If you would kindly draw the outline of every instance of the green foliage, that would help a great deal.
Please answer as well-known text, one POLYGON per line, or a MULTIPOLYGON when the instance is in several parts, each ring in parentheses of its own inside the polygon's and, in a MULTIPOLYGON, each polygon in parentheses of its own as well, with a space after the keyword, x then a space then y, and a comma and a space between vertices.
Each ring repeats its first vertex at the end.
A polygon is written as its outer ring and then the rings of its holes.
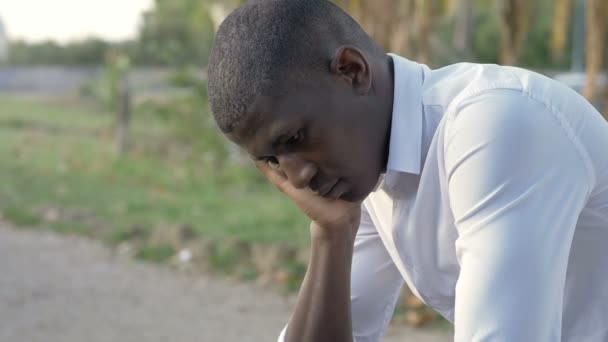
MULTIPOLYGON (((542 0, 537 3, 534 14, 532 16, 529 32, 522 48, 521 54, 518 65, 529 68, 544 69, 566 68, 570 63, 570 45, 566 46, 565 56, 564 60, 555 62, 552 59, 550 46, 551 38, 551 25, 552 1, 542 0)), ((499 63, 500 37, 498 19, 495 9, 491 6, 479 1, 476 5, 476 13, 474 27, 474 54, 477 61, 483 63, 499 63)))
POLYGON ((129 57, 123 51, 113 49, 107 51, 102 68, 97 77, 92 80, 83 86, 81 94, 87 96, 92 96, 98 102, 110 110, 116 110, 118 105, 119 89, 119 83, 123 77, 128 77, 128 73, 131 67, 131 62, 129 57))
POLYGON ((110 42, 95 38, 63 44, 52 41, 46 41, 38 43, 27 43, 20 40, 10 43, 8 63, 15 65, 34 65, 38 64, 53 65, 99 65, 104 64, 107 53, 112 50, 120 50, 129 55, 134 64, 141 65, 158 65, 171 66, 194 65, 202 66, 207 64, 214 32, 212 22, 209 16, 207 1, 191 0, 156 0, 153 8, 142 15, 143 19, 138 38, 133 41, 117 42, 110 42))
POLYGON ((228 158, 227 141, 220 133, 214 121, 209 108, 206 93, 206 85, 202 77, 198 77, 195 70, 186 68, 180 68, 173 75, 171 81, 173 85, 183 90, 182 95, 170 98, 163 102, 147 103, 140 109, 151 113, 161 120, 169 129, 173 141, 181 145, 183 150, 187 151, 190 159, 199 160, 213 165, 220 170, 228 158))
POLYGON ((483 63, 498 63, 499 59, 500 34, 495 11, 491 8, 479 8, 476 13, 475 18, 473 44, 474 55, 477 61, 483 63))
POLYGON ((110 233, 104 236, 105 241, 111 244, 117 244, 126 241, 131 241, 140 240, 148 237, 151 232, 145 230, 141 227, 137 225, 127 226, 129 227, 118 226, 113 228, 110 233))
POLYGON ((305 265, 295 260, 288 260, 283 263, 282 268, 287 272, 288 276, 287 281, 285 285, 287 290, 292 292, 296 291, 300 288, 302 280, 306 272, 307 265, 305 265))
POLYGON ((114 48, 129 49, 129 43, 112 43, 95 38, 63 44, 52 41, 47 41, 35 43, 28 43, 21 41, 10 42, 8 60, 9 64, 18 65, 35 65, 39 64, 52 65, 98 65, 103 63, 104 57, 110 49, 114 48))
POLYGON ((226 246, 220 244, 213 249, 209 261, 211 266, 216 270, 226 273, 231 273, 234 269, 240 262, 239 258, 239 254, 237 250, 230 245, 226 246))
POLYGON ((134 58, 137 63, 163 65, 179 66, 192 64, 197 65, 206 65, 213 37, 213 25, 209 16, 207 1, 193 0, 156 0, 154 8, 143 14, 143 24, 140 31, 139 39, 134 58))
POLYGON ((135 235, 144 239, 149 232, 160 226, 190 224, 198 235, 215 240, 236 237, 244 241, 266 243, 288 242, 305 244, 308 238, 307 221, 287 199, 266 183, 253 167, 243 167, 226 160, 221 169, 201 159, 183 159, 180 155, 183 149, 172 141, 172 131, 154 116, 136 112, 133 117, 133 148, 128 156, 116 157, 112 143, 112 136, 106 132, 112 121, 111 115, 94 107, 70 103, 43 103, 0 97, 0 159, 4 161, 0 173, 0 211, 5 219, 27 226, 41 224, 40 208, 64 208, 87 212, 85 217, 58 217, 57 222, 63 222, 73 228, 55 225, 56 229, 81 231, 117 242, 135 235), (19 125, 4 125, 16 119, 21 120, 19 125))
POLYGON ((89 226, 80 222, 75 222, 62 221, 58 222, 54 222, 48 223, 48 226, 54 231, 59 233, 79 235, 83 235, 87 236, 91 234, 92 232, 89 226))
MULTIPOLYGON (((134 65, 158 65, 182 68, 193 65, 203 67, 207 64, 214 33, 214 28, 209 11, 211 4, 217 2, 208 0, 155 0, 153 8, 142 14, 142 24, 136 40, 117 43, 107 42, 96 38, 67 44, 61 44, 51 41, 36 43, 12 42, 10 48, 9 64, 31 65, 36 64, 87 65, 101 65, 105 63, 105 57, 111 50, 117 50, 129 56, 134 65)), ((474 0, 475 16, 474 21, 473 56, 460 56, 457 51, 451 51, 451 25, 446 25, 447 20, 439 20, 435 28, 435 35, 445 42, 444 48, 449 56, 435 57, 433 64, 438 66, 462 60, 471 60, 484 63, 497 63, 499 58, 500 40, 498 21, 494 1, 474 0)), ((570 53, 566 51, 564 60, 555 62, 551 58, 550 48, 551 20, 554 3, 549 0, 539 0, 537 4, 528 35, 521 52, 520 65, 537 69, 564 68, 569 65, 570 53)), ((229 8, 241 4, 241 0, 222 0, 229 8)), ((442 13, 446 12, 447 1, 441 1, 442 13)), ((101 89, 88 89, 95 92, 101 89)), ((417 42, 412 42, 415 48, 417 42)))
POLYGON ((153 246, 146 245, 141 247, 136 253, 136 258, 143 260, 156 263, 161 263, 165 262, 171 258, 176 252, 173 247, 169 245, 165 245, 153 246))
POLYGON ((552 1, 539 1, 531 23, 527 39, 523 47, 518 65, 529 68, 542 69, 567 69, 571 62, 571 36, 567 37, 568 44, 565 48, 564 57, 562 61, 553 61, 551 52, 552 18, 548 13, 552 13, 552 1))
POLYGON ((244 266, 239 269, 238 274, 240 280, 245 281, 252 281, 256 280, 259 276, 258 271, 252 266, 244 266))
POLYGON ((30 208, 24 207, 10 206, 2 209, 2 218, 10 221, 17 225, 29 227, 38 225, 41 221, 40 217, 32 212, 30 208))

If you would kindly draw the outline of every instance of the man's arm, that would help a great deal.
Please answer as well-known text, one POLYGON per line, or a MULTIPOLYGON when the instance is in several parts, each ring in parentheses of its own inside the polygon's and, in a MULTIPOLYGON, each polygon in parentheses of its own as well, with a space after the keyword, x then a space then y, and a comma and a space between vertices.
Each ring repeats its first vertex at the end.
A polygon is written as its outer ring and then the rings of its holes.
POLYGON ((456 290, 455 327, 455 340, 460 342, 491 341, 559 341, 561 332, 563 292, 571 242, 578 217, 590 188, 590 179, 580 151, 558 113, 516 91, 495 90, 481 95, 464 106, 451 124, 446 141, 445 157, 450 201, 459 235, 456 246, 461 271, 456 290))
MULTIPOLYGON (((381 341, 385 331, 390 321, 401 288, 403 284, 403 279, 390 257, 383 244, 374 224, 364 206, 361 206, 361 220, 354 244, 350 282, 350 310, 352 317, 352 332, 354 341, 381 341)), ((308 294, 300 293, 299 301, 304 303, 309 302, 308 295, 314 296, 313 289, 308 294)), ((287 341, 284 330, 279 342, 287 341)), ((291 325, 297 324, 298 320, 294 314, 291 325)), ((314 280, 309 283, 315 284, 314 280)), ((302 289, 304 292, 304 283, 302 289)))
POLYGON ((350 277, 354 242, 361 219, 361 203, 326 199, 312 192, 309 188, 296 190, 282 172, 271 169, 269 165, 262 161, 256 161, 256 165, 266 178, 296 204, 301 211, 311 219, 311 254, 309 265, 293 316, 287 331, 287 342, 310 341, 320 342, 327 341, 352 341, 352 328, 350 304, 350 277))
POLYGON ((301 288, 293 315, 288 326, 286 337, 286 342, 307 341, 322 341, 349 342, 353 340, 352 333, 350 295, 350 282, 354 237, 344 236, 330 236, 314 231, 325 229, 312 222, 311 227, 312 234, 311 245, 311 254, 307 271, 301 288))

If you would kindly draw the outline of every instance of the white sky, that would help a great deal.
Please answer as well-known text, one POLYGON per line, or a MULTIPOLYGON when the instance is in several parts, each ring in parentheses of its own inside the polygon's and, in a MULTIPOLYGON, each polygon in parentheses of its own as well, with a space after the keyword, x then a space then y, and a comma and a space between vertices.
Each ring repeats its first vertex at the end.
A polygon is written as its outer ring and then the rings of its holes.
POLYGON ((23 39, 29 41, 38 41, 46 39, 52 39, 62 42, 73 40, 78 40, 93 36, 111 40, 120 40, 134 37, 139 26, 142 11, 152 6, 154 0, 0 0, 0 16, 4 23, 10 39, 23 39))

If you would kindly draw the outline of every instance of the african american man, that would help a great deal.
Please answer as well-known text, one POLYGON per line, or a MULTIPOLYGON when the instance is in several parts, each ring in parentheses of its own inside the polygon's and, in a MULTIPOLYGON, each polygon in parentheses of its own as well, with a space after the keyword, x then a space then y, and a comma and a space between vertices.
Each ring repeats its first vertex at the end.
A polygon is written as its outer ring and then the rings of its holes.
POLYGON ((454 324, 456 342, 608 342, 608 124, 587 101, 569 88, 541 75, 514 67, 463 63, 435 69, 383 51, 351 17, 330 2, 322 0, 252 0, 229 15, 217 32, 208 69, 208 95, 214 118, 225 135, 249 154, 261 172, 310 218, 311 252, 307 272, 292 316, 278 340, 290 342, 381 341, 404 281, 418 298, 454 324))

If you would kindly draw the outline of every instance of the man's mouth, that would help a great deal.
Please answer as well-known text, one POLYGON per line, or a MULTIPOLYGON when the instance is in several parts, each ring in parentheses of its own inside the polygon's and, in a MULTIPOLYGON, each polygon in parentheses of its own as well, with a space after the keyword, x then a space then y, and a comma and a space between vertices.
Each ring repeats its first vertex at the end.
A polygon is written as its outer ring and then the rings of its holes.
POLYGON ((343 182, 341 182, 341 179, 337 179, 336 181, 332 183, 328 183, 328 185, 324 186, 319 193, 319 195, 325 198, 336 199, 343 195, 344 191, 343 182))
POLYGON ((337 180, 329 182, 320 187, 317 191, 318 195, 324 197, 333 189, 338 182, 338 178, 337 180))

